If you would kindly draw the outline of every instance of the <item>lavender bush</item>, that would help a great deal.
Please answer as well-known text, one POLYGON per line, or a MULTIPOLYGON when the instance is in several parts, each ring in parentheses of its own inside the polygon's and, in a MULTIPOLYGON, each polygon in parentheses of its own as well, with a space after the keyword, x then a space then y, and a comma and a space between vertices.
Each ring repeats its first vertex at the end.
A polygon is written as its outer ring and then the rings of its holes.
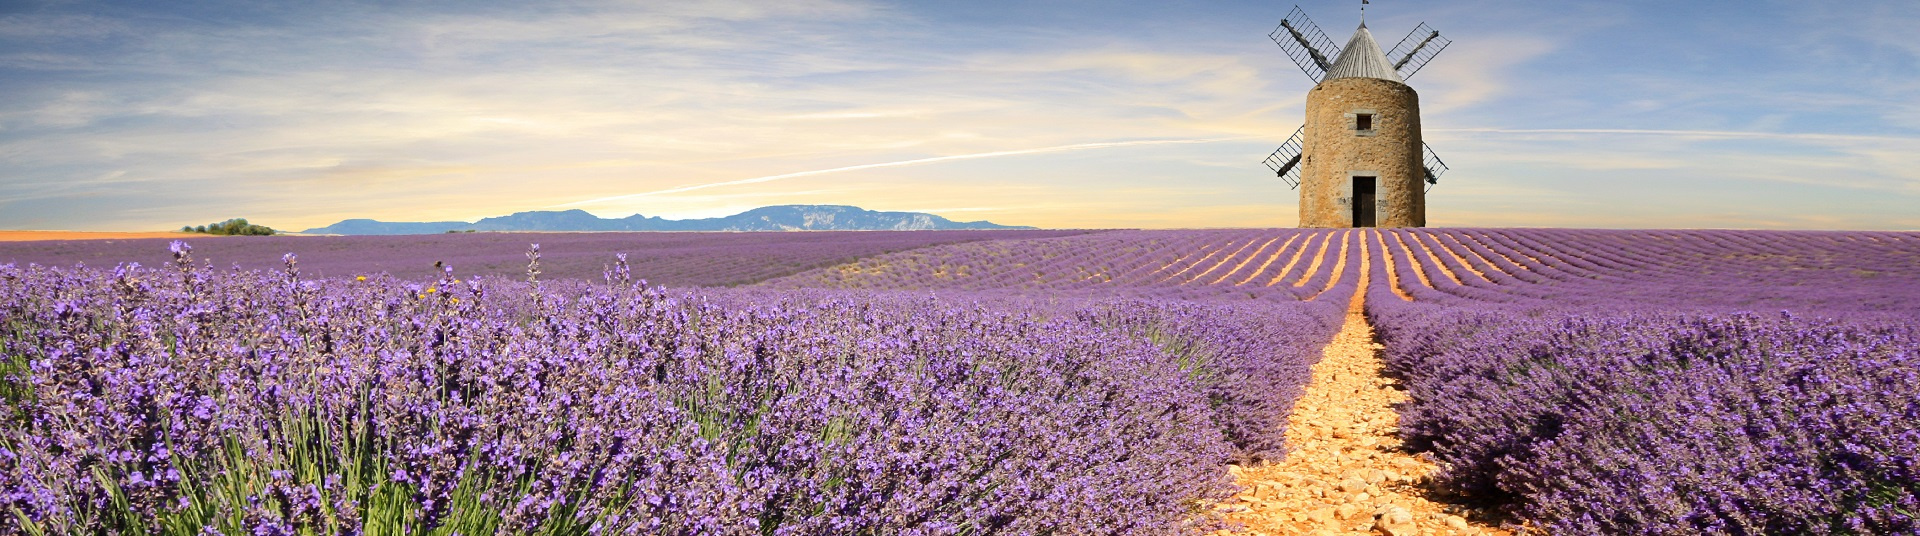
POLYGON ((194 264, 184 247, 166 270, 124 266, 111 271, 0 267, 1 379, 10 410, 0 430, 0 499, 14 523, 0 525, 3 533, 583 533, 736 534, 1176 533, 1194 529, 1206 504, 1231 492, 1221 461, 1234 455, 1205 393, 1179 361, 1147 338, 1114 337, 1097 314, 1042 317, 921 297, 816 291, 754 301, 641 286, 619 276, 607 282, 482 280, 306 279, 293 261, 277 272, 212 271, 194 264))
POLYGON ((1235 448, 1235 461, 1243 463, 1282 459, 1286 451, 1284 440, 1288 416, 1311 376, 1311 366, 1339 327, 1345 306, 1326 302, 1306 303, 1292 308, 1255 304, 1121 300, 1096 304, 1077 313, 1082 319, 1155 344, 1164 350, 1208 398, 1218 427, 1235 448))
POLYGON ((1431 451, 1444 467, 1435 483, 1450 490, 1505 504, 1520 518, 1554 534, 1908 534, 1920 532, 1920 430, 1910 423, 1920 422, 1920 338, 1911 328, 1920 296, 1920 237, 1910 233, 1816 233, 1701 231, 1419 230, 1389 232, 1384 248, 1394 262, 1375 264, 1374 281, 1398 280, 1400 295, 1383 285, 1370 289, 1368 312, 1387 347, 1389 369, 1406 380, 1413 401, 1402 409, 1402 433, 1416 449, 1431 451))

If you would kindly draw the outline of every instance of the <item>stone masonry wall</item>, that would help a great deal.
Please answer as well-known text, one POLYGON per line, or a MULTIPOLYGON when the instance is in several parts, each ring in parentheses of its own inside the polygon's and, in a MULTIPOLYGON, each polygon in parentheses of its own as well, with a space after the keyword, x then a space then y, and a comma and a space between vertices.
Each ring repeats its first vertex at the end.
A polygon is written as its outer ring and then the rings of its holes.
POLYGON ((1417 92, 1402 83, 1370 78, 1343 78, 1325 81, 1312 89, 1307 98, 1303 154, 1300 211, 1300 227, 1352 227, 1352 175, 1377 175, 1375 221, 1379 227, 1421 227, 1425 225, 1424 178, 1417 92), (1373 130, 1355 131, 1355 113, 1373 113, 1373 130))

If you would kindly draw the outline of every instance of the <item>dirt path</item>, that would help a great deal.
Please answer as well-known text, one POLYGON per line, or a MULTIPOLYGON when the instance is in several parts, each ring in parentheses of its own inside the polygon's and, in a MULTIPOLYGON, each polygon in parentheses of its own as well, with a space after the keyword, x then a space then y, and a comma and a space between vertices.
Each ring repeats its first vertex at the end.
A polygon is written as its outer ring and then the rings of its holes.
MULTIPOLYGON (((1273 535, 1363 534, 1414 535, 1509 534, 1482 521, 1482 513, 1431 500, 1422 484, 1434 468, 1433 464, 1399 450, 1400 441, 1392 435, 1398 421, 1392 405, 1407 399, 1383 374, 1383 365, 1372 329, 1362 313, 1364 289, 1352 298, 1343 328, 1326 349, 1323 359, 1313 367, 1313 378, 1290 418, 1286 438, 1291 450, 1284 462, 1232 469, 1244 492, 1219 507, 1224 518, 1244 526, 1240 534, 1273 535)), ((1368 259, 1363 255, 1360 288, 1366 289, 1368 259)))

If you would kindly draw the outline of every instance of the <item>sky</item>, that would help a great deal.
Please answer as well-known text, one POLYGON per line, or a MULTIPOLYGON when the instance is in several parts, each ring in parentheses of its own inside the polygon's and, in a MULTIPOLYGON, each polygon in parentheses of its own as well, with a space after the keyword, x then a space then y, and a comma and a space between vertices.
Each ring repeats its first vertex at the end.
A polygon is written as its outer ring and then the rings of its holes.
MULTIPOLYGON (((1266 37, 1294 3, 1226 1, 889 2, 828 0, 652 2, 90 2, 0 0, 0 229, 161 230, 239 217, 284 230, 302 230, 352 218, 409 221, 471 220, 523 211, 581 209, 603 216, 714 217, 772 204, 831 204, 935 213, 957 220, 1067 228, 1291 227, 1297 224, 1297 194, 1259 162, 1300 126, 1311 81, 1266 37)), ((1425 140, 1451 168, 1427 196, 1429 225, 1490 227, 1920 229, 1920 2, 1677 2, 1377 1, 1368 6, 1367 25, 1388 48, 1422 21, 1454 42, 1408 82, 1420 95, 1425 140)), ((1341 44, 1359 23, 1358 2, 1301 0, 1299 6, 1341 44)))

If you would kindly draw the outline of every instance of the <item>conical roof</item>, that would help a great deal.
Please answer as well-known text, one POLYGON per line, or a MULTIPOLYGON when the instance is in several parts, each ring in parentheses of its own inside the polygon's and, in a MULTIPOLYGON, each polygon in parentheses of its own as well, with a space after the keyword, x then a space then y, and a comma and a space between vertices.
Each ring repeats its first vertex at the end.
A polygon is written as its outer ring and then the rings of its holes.
POLYGON ((1372 78, 1404 83, 1363 22, 1342 50, 1338 58, 1327 71, 1323 81, 1341 78, 1372 78))

